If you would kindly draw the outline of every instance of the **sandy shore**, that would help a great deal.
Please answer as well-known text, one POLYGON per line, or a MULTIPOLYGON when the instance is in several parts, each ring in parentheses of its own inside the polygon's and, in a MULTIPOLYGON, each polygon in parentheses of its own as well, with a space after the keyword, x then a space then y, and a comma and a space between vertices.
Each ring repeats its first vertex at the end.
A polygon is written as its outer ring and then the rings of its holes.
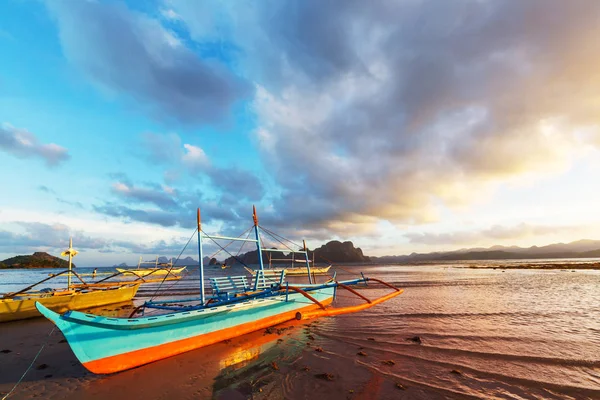
MULTIPOLYGON (((128 399, 135 398, 158 399, 192 399, 205 398, 228 399, 252 399, 313 398, 316 393, 320 398, 339 399, 363 399, 448 398, 447 394, 410 384, 399 378, 392 366, 380 362, 381 372, 364 363, 365 359, 376 357, 389 361, 385 354, 357 355, 362 347, 342 345, 317 334, 313 330, 321 321, 294 321, 270 329, 252 333, 238 338, 113 375, 95 375, 87 371, 77 360, 58 329, 53 330, 53 324, 42 318, 2 324, 0 338, 0 395, 7 393, 27 368, 44 342, 46 346, 32 368, 10 398, 19 399, 41 398, 48 399, 128 399)), ((116 306, 114 313, 125 313, 116 306)))

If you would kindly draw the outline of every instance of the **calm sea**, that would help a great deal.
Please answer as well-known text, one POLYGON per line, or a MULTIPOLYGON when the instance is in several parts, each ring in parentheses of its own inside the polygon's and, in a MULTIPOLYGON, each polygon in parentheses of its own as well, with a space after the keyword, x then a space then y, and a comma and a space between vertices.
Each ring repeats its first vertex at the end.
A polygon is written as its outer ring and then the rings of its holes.
MULTIPOLYGON (((292 336, 303 346, 286 346, 276 354, 281 368, 274 374, 272 366, 273 355, 256 350, 256 356, 233 371, 228 363, 228 370, 214 377, 213 396, 228 398, 238 381, 229 379, 234 374, 250 381, 258 379, 269 381, 270 389, 263 398, 310 398, 315 391, 331 398, 346 398, 360 389, 363 398, 574 398, 600 398, 600 270, 565 270, 473 269, 464 267, 469 265, 444 264, 426 266, 371 266, 338 268, 338 278, 350 278, 360 271, 397 285, 405 290, 401 296, 363 312, 316 320, 304 328, 303 336, 292 336), (313 378, 319 367, 336 376, 333 382, 313 378), (310 378, 301 367, 316 357, 322 358, 322 363, 313 363, 310 378), (391 383, 401 383, 406 390, 394 387, 391 383), (320 345, 324 352, 312 351, 320 345)), ((13 291, 46 276, 50 270, 0 271, 0 292, 13 291)), ((167 282, 163 287, 171 295, 193 293, 198 285, 196 270, 192 269, 180 283, 167 282)), ((371 284, 361 292, 372 299, 389 291, 371 284)), ((338 305, 356 303, 347 292, 339 291, 338 305)), ((141 289, 139 302, 154 294, 157 285, 141 289)), ((211 269, 208 276, 222 274, 221 269, 211 269)), ((227 273, 240 275, 242 271, 233 268, 227 273)), ((92 269, 80 268, 77 272, 90 273, 92 269)), ((112 377, 102 380, 108 386, 112 377)), ((102 273, 108 273, 109 269, 98 269, 102 273)))

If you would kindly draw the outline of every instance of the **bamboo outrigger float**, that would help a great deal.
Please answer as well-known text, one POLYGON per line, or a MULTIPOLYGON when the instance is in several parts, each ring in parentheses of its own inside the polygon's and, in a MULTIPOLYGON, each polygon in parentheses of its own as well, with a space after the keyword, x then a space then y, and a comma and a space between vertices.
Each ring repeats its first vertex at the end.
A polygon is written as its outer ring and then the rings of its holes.
POLYGON ((375 279, 366 277, 338 282, 334 278, 322 284, 314 283, 310 271, 310 263, 306 263, 308 284, 293 284, 286 282, 284 272, 275 280, 264 274, 260 230, 255 208, 253 214, 255 239, 246 239, 209 235, 202 231, 199 209, 197 216, 198 245, 199 259, 203 260, 202 239, 251 242, 256 244, 259 256, 259 269, 250 282, 246 276, 234 276, 211 278, 212 296, 205 296, 204 266, 200 262, 200 298, 171 300, 149 301, 143 305, 143 310, 150 309, 165 310, 167 314, 125 318, 110 318, 73 311, 61 315, 50 310, 40 303, 36 304, 40 312, 56 324, 63 333, 76 356, 87 369, 98 374, 111 373, 125 370, 291 320, 353 312, 368 308, 401 294, 402 290, 375 279), (372 302, 349 286, 372 281, 382 283, 393 289, 391 293, 372 302), (366 301, 364 305, 340 308, 329 308, 339 288, 348 290, 366 301))

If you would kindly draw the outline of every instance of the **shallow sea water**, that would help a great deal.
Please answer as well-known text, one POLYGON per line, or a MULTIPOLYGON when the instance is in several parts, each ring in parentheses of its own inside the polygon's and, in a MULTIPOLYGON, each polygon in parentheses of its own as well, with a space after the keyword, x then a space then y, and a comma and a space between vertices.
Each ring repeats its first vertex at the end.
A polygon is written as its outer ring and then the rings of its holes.
MULTIPOLYGON (((22 384, 24 398, 40 395, 46 398, 102 398, 109 395, 124 399, 123 382, 134 379, 146 379, 149 398, 268 398, 344 398, 358 399, 403 398, 497 398, 540 399, 551 398, 600 399, 600 270, 518 270, 458 268, 448 264, 424 266, 353 266, 337 270, 338 279, 353 278, 359 270, 405 289, 402 295, 363 312, 313 320, 292 322, 264 332, 257 332, 119 374, 100 377, 85 373, 78 367, 54 376, 42 386, 35 372, 22 384), (57 391, 66 385, 69 391, 57 391), (420 343, 413 340, 418 335, 420 343)), ((44 275, 47 271, 26 271, 15 278, 17 271, 0 271, 0 293, 33 281, 31 274, 44 275)), ((197 290, 197 277, 193 270, 179 283, 165 282, 170 296, 187 294, 197 290)), ((388 293, 389 289, 372 284, 359 288, 362 294, 372 299, 388 293)), ((339 306, 360 303, 350 293, 340 290, 335 304, 339 306)), ((156 286, 142 288, 137 303, 154 294, 156 286)), ((40 323, 23 321, 13 329, 26 329, 40 323)), ((56 356, 75 359, 64 345, 56 356)), ((0 391, 9 386, 11 379, 5 377, 0 384, 0 391)), ((28 363, 13 358, 16 370, 28 363)), ((0 331, 11 328, 11 323, 0 326, 0 331)), ((212 270, 208 275, 223 274, 221 270, 212 270)), ((233 267, 228 274, 242 274, 233 267)))

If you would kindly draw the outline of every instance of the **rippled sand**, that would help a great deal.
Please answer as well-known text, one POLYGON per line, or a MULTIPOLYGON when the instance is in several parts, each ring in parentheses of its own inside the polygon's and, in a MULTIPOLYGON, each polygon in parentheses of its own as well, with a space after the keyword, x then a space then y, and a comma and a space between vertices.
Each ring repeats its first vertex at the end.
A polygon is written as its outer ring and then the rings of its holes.
MULTIPOLYGON (((290 399, 507 398, 600 398, 600 271, 581 271, 577 272, 517 270, 479 270, 438 267, 370 267, 345 269, 364 271, 405 288, 404 294, 390 301, 360 313, 308 321, 296 321, 110 376, 91 375, 78 363, 59 332, 55 331, 35 365, 43 369, 32 369, 18 389, 14 398, 148 398, 290 399)), ((53 326, 43 319, 0 324, 0 347, 12 352, 0 355, 0 392, 7 392, 27 366, 53 326)), ((360 292, 372 299, 386 293, 386 289, 372 285, 360 292)), ((172 293, 191 291, 198 282, 189 281, 171 287, 172 293)), ((338 305, 358 303, 348 292, 339 291, 338 305)), ((104 313, 127 313, 120 306, 98 310, 104 313)), ((341 269, 342 278, 351 276, 341 269)), ((149 287, 145 294, 154 293, 149 287)))

